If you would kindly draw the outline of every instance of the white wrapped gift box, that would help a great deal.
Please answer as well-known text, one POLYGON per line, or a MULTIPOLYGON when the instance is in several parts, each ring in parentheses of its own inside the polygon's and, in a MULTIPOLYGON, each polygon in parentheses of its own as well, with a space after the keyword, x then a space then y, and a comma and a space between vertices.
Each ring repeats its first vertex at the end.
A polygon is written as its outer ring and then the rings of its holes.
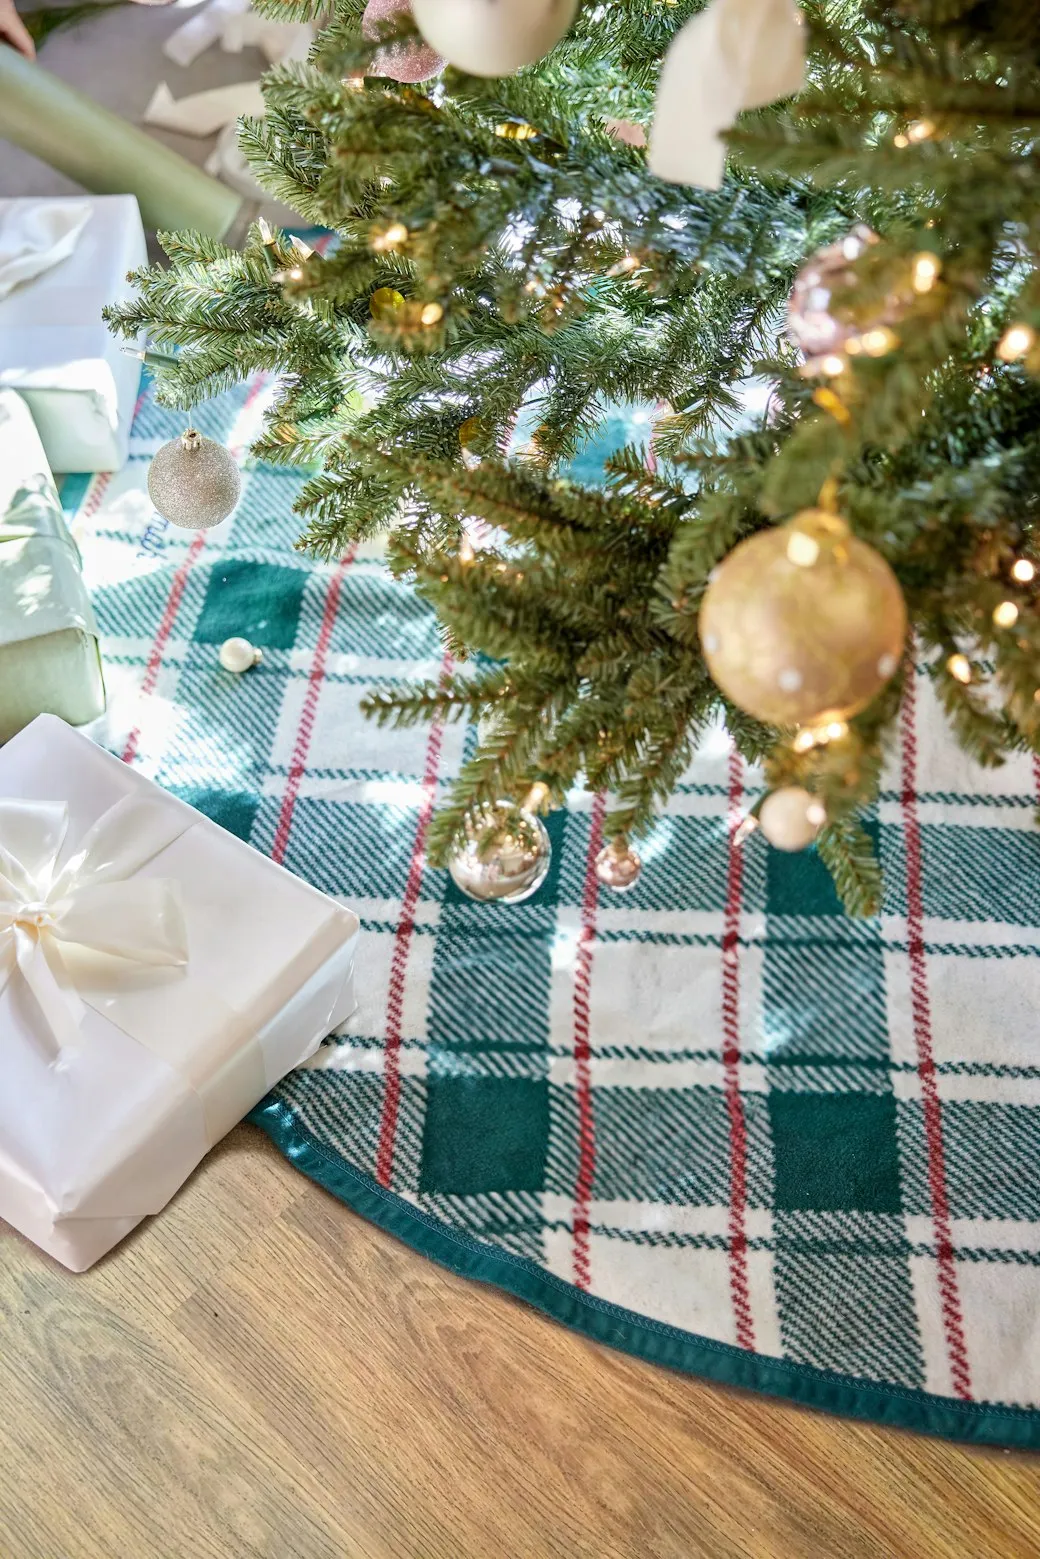
POLYGON ((167 793, 53 716, 40 716, 0 751, 0 1216, 72 1270, 84 1270, 120 1241, 143 1217, 159 1212, 209 1149, 287 1072, 305 1060, 352 1011, 357 917, 167 793))
MULTIPOLYGON (((91 214, 71 254, 41 274, 17 286, 0 301, 0 386, 17 390, 29 404, 52 471, 60 473, 118 471, 127 459, 131 419, 140 381, 141 361, 126 355, 101 318, 102 306, 125 299, 132 290, 126 279, 127 272, 147 263, 145 236, 136 199, 129 194, 91 198, 91 214)), ((0 224, 18 208, 33 204, 28 200, 0 200, 0 224)), ((73 196, 68 204, 81 205, 83 199, 73 196)))

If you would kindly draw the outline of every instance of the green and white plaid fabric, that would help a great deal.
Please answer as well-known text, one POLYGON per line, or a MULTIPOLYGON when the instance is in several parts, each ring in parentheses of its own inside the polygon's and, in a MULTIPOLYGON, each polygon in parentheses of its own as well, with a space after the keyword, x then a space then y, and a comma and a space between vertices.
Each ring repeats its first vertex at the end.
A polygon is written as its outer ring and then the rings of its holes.
MULTIPOLYGON (((696 762, 645 848, 641 882, 624 898, 599 889, 591 865, 601 842, 603 802, 583 794, 548 821, 555 854, 546 885, 522 906, 474 906, 423 863, 430 811, 472 738, 462 727, 381 733, 356 712, 364 688, 438 670, 442 650, 431 614, 365 553, 322 567, 292 552, 294 474, 250 466, 237 516, 213 533, 179 532, 154 518, 145 491, 147 459, 181 422, 143 397, 126 471, 80 484, 76 527, 105 643, 111 709, 95 735, 113 751, 362 915, 358 1011, 349 1028, 260 1107, 254 1117, 308 1174, 416 1247, 459 1271, 499 1284, 592 1336, 658 1361, 840 1411, 952 1435, 1040 1445, 1040 836, 1033 830, 1038 778, 1025 758, 991 774, 974 769, 947 740, 924 677, 919 677, 874 826, 886 870, 885 913, 867 924, 844 919, 817 858, 730 843, 735 822, 758 784, 720 740, 696 762), (217 647, 239 634, 264 647, 263 664, 240 678, 219 669, 217 647)), ((201 430, 245 451, 270 389, 259 383, 201 409, 201 430)))

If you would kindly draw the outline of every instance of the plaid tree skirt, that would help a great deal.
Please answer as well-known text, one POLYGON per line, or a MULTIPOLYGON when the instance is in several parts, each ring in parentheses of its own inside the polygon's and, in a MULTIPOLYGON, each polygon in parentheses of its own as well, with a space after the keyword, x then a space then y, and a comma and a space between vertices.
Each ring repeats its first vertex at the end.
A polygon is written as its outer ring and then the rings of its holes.
MULTIPOLYGON (((358 1011, 348 1030, 258 1108, 254 1118, 308 1175, 413 1246, 456 1270, 499 1285, 595 1338, 659 1362, 842 1412, 960 1437, 1040 1445, 1040 836, 1033 829, 1038 777, 1024 758, 992 774, 974 769, 947 740, 923 678, 918 679, 874 826, 886 870, 885 914, 868 924, 844 919, 817 858, 770 851, 757 836, 735 851, 729 836, 757 783, 719 739, 681 784, 644 853, 643 879, 625 898, 599 889, 590 865, 600 845, 604 802, 582 794, 549 821, 554 866, 538 896, 517 907, 472 905, 423 863, 430 811, 472 738, 461 727, 381 733, 356 712, 362 690, 439 667, 439 640, 431 614, 364 552, 324 568, 292 552, 294 474, 250 468, 238 514, 212 534, 179 531, 154 518, 145 489, 148 456, 184 422, 141 398, 128 469, 67 491, 105 639, 110 711, 95 733, 109 748, 362 915, 358 1011), (216 649, 231 634, 263 646, 264 663, 240 678, 219 669, 216 649)), ((259 383, 201 409, 201 429, 244 453, 270 389, 259 383)))

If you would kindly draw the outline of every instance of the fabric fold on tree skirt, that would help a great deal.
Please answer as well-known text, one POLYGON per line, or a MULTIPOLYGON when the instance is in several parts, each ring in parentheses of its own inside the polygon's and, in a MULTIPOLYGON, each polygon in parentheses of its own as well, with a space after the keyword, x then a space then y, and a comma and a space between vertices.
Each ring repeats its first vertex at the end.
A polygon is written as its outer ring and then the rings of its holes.
MULTIPOLYGON (((1033 828, 1039 777, 1026 756, 990 773, 976 768, 951 744, 923 673, 917 676, 873 828, 885 867, 885 912, 870 923, 845 919, 816 855, 771 852, 758 835, 734 850, 732 828, 761 783, 718 738, 696 761, 643 849, 643 877, 625 897, 600 888, 591 865, 600 846, 604 801, 583 794, 547 821, 555 854, 546 884, 524 905, 476 906, 423 862, 432 807, 461 762, 473 735, 457 726, 392 733, 363 722, 356 705, 365 688, 439 670, 442 652, 432 615, 364 549, 330 567, 293 553, 295 474, 248 463, 239 512, 211 533, 180 532, 154 518, 145 491, 148 456, 182 424, 144 395, 138 409, 128 469, 67 487, 105 644, 111 710, 94 732, 111 750, 362 915, 358 1011, 349 1028, 259 1106, 253 1118, 303 1171, 372 1220, 447 1267, 506 1289, 597 1340, 660 1363, 838 1412, 960 1438, 1040 1446, 1040 835, 1033 828), (264 662, 240 678, 220 669, 216 650, 231 635, 260 644, 264 662)), ((259 381, 200 409, 198 427, 244 454, 272 388, 259 381)))

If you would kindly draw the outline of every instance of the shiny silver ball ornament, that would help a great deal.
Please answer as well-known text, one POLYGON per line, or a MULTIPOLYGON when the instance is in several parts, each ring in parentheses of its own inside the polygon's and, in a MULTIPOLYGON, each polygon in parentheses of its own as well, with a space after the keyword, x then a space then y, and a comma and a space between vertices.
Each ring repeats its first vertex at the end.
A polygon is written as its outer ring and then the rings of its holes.
POLYGON ((480 820, 468 826, 466 842, 449 861, 448 870, 457 887, 468 897, 481 902, 518 903, 532 896, 544 882, 551 861, 551 843, 545 826, 537 815, 506 800, 485 809, 480 820))
POLYGON ((631 889, 639 879, 642 869, 641 857, 624 840, 614 840, 597 854, 594 864, 595 875, 600 884, 617 892, 625 892, 631 889))
POLYGON ((156 511, 170 523, 189 529, 209 529, 227 518, 236 507, 241 493, 241 475, 235 459, 226 447, 190 428, 181 435, 163 444, 153 457, 148 476, 148 492, 156 511))
POLYGON ((218 652, 219 663, 225 670, 237 674, 241 674, 259 663, 262 658, 262 651, 245 638, 236 636, 228 639, 222 643, 218 652))

